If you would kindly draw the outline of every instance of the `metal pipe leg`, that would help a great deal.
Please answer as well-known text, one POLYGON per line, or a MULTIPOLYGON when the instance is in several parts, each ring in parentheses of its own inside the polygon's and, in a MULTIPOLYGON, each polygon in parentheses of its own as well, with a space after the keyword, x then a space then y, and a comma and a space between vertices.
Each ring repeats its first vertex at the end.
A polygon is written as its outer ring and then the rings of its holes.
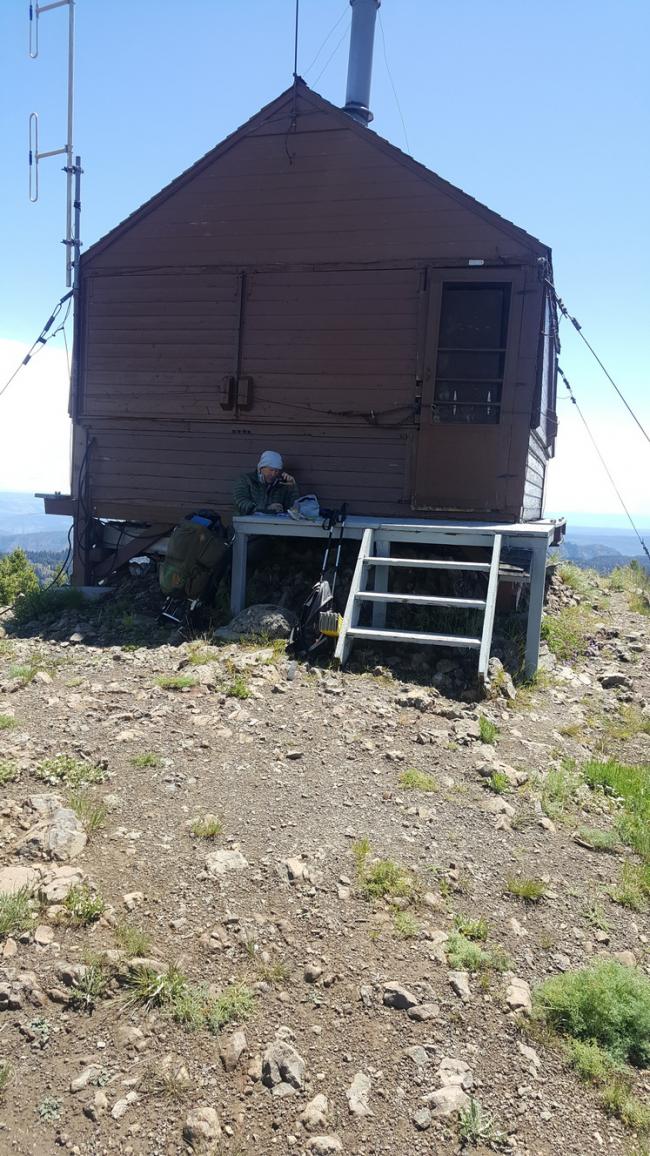
POLYGON ((531 550, 529 603, 526 642, 525 661, 525 674, 527 678, 532 678, 538 669, 541 625, 544 598, 547 548, 546 542, 542 542, 531 550))

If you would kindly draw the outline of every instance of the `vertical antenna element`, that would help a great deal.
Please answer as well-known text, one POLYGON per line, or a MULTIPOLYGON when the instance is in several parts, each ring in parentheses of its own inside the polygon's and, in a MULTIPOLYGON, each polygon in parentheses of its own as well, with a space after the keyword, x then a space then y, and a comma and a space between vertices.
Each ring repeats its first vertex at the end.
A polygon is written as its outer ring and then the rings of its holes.
POLYGON ((68 10, 67 120, 65 145, 61 148, 40 152, 38 145, 38 114, 32 113, 29 119, 29 198, 33 202, 37 201, 39 193, 38 178, 38 165, 41 160, 52 156, 65 155, 66 163, 63 170, 66 174, 66 231, 63 243, 66 248, 66 286, 71 287, 73 278, 73 265, 78 264, 80 244, 78 229, 78 218, 75 202, 79 200, 78 191, 73 192, 73 185, 78 188, 78 178, 81 170, 78 156, 73 163, 74 64, 74 34, 75 0, 54 0, 48 4, 29 3, 29 57, 36 60, 39 53, 39 20, 41 15, 49 11, 67 6, 68 10))
POLYGON ((298 72, 298 47, 299 25, 299 6, 300 0, 295 0, 295 19, 294 42, 294 64, 293 73, 294 83, 297 78, 298 72))

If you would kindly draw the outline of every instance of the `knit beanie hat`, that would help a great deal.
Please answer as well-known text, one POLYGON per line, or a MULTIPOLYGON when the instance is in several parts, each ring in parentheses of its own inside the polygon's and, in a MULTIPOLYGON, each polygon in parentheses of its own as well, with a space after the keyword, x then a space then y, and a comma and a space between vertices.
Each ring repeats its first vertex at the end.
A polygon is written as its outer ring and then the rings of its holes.
POLYGON ((282 470, 283 466, 283 460, 281 455, 275 451, 267 450, 261 454, 258 464, 258 470, 267 467, 279 470, 282 470))

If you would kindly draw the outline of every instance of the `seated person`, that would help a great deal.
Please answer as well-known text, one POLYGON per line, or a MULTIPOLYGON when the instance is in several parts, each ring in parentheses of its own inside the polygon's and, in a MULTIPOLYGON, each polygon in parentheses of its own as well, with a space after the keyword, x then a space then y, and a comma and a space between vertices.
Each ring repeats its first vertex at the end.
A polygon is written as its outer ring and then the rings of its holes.
POLYGON ((248 515, 256 513, 274 514, 285 513, 293 504, 300 494, 294 478, 283 471, 283 461, 281 455, 274 451, 263 451, 255 471, 241 475, 235 485, 233 496, 234 513, 240 515, 248 515))

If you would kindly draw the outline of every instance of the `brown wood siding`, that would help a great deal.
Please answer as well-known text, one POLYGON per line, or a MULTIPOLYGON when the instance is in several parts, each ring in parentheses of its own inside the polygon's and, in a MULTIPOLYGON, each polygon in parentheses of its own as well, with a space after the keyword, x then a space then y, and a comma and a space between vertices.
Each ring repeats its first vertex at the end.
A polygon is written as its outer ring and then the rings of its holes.
POLYGON ((254 468, 262 450, 273 447, 284 454, 286 468, 297 476, 302 492, 316 492, 324 506, 350 502, 350 512, 383 515, 409 513, 404 493, 405 464, 411 449, 412 431, 367 429, 334 431, 325 427, 301 429, 291 425, 275 427, 271 440, 263 431, 257 432, 242 426, 231 429, 216 424, 133 421, 115 423, 99 419, 88 426, 88 435, 93 438, 89 500, 95 516, 176 520, 198 506, 214 507, 227 516, 231 511, 233 484, 240 473, 254 468))
POLYGON ((329 131, 313 130, 313 120, 304 104, 299 106, 295 131, 291 130, 291 113, 279 117, 271 132, 262 130, 243 137, 105 247, 87 256, 85 271, 115 267, 229 264, 252 267, 267 263, 286 264, 293 261, 364 261, 432 257, 451 259, 481 258, 498 260, 505 257, 531 259, 531 247, 459 203, 448 194, 420 177, 414 169, 397 162, 371 141, 371 133, 359 135, 332 113, 329 131))
POLYGON ((543 512, 544 491, 547 462, 547 454, 545 446, 533 430, 529 443, 525 469, 522 519, 528 521, 541 517, 543 512))
POLYGON ((83 388, 80 400, 82 416, 165 416, 184 414, 224 421, 227 416, 220 404, 224 379, 236 371, 239 325, 240 279, 232 274, 185 273, 164 277, 139 275, 86 278, 87 334, 83 349, 83 388))

